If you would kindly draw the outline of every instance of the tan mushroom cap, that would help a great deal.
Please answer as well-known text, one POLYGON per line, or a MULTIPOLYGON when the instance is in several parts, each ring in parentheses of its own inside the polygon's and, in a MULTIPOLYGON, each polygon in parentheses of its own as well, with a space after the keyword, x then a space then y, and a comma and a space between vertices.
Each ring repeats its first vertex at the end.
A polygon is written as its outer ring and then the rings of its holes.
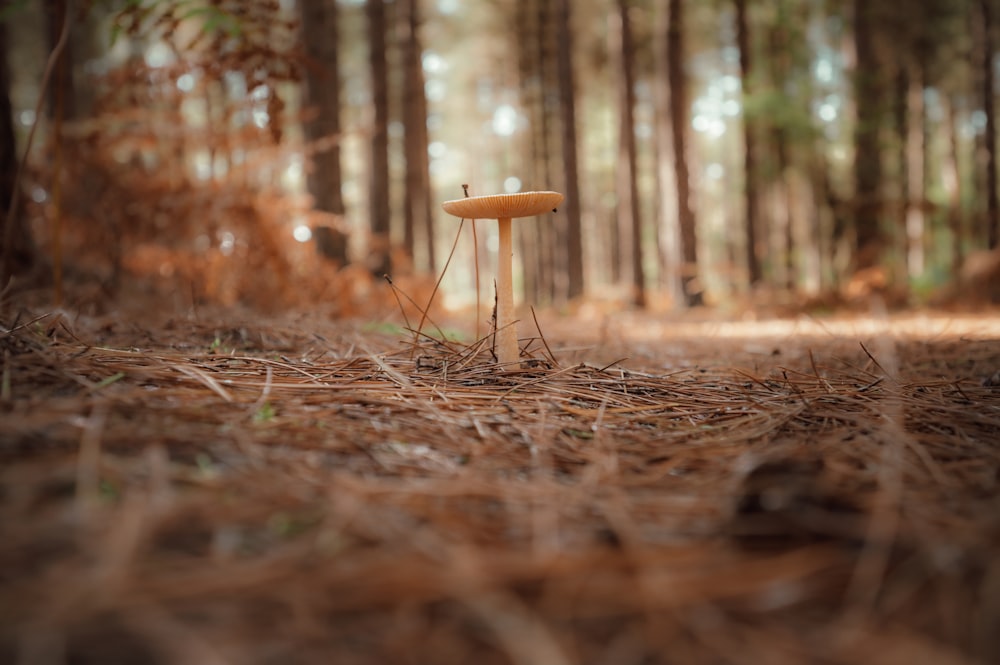
POLYGON ((561 203, 565 197, 561 193, 549 191, 535 191, 510 194, 477 196, 447 201, 442 204, 443 209, 452 215, 466 219, 508 219, 535 216, 550 211, 561 203))

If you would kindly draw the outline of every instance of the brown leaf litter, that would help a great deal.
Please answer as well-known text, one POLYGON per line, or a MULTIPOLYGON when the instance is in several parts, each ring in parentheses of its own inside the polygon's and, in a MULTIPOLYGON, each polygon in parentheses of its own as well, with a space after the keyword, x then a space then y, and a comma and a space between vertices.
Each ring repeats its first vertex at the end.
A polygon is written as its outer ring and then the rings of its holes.
POLYGON ((1000 319, 990 315, 875 322, 769 329, 747 326, 623 319, 610 326, 552 323, 557 333, 524 341, 523 368, 497 368, 487 338, 469 343, 306 318, 215 324, 179 319, 152 328, 117 320, 81 320, 60 312, 0 320, 4 375, 0 400, 0 662, 203 663, 987 663, 1000 661, 1000 393, 993 378, 1000 367, 1000 319))

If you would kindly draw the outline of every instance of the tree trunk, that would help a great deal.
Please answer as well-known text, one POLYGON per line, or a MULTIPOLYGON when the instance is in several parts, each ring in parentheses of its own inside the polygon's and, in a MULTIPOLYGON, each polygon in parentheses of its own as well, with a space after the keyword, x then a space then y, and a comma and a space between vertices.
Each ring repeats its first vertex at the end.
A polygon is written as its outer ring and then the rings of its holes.
POLYGON ((572 58, 572 34, 570 0, 557 0, 556 6, 557 44, 557 67, 559 88, 563 165, 565 173, 565 192, 564 215, 566 222, 565 244, 567 255, 566 297, 572 299, 582 295, 584 287, 581 215, 581 204, 579 188, 576 122, 575 85, 572 58))
MULTIPOLYGON (((71 120, 75 118, 75 88, 73 74, 73 56, 72 39, 68 39, 54 65, 46 107, 50 120, 54 120, 58 117, 64 120, 71 120)), ((47 0, 46 17, 49 49, 53 49, 59 40, 64 22, 70 9, 67 0, 47 0)))
POLYGON ((996 248, 1000 239, 1000 202, 997 189, 997 140, 994 97, 993 59, 995 55, 993 45, 991 0, 980 0, 979 5, 980 12, 981 50, 981 91, 985 123, 984 139, 985 147, 983 158, 985 163, 987 208, 984 222, 987 245, 990 249, 996 248))
POLYGON ((658 279, 660 285, 673 301, 678 303, 683 300, 679 267, 681 263, 680 240, 678 217, 676 173, 674 169, 674 150, 670 111, 671 95, 668 63, 668 44, 670 40, 670 10, 664 2, 657 7, 654 22, 654 37, 655 75, 653 81, 654 102, 656 111, 654 119, 656 164, 657 255, 658 279))
MULTIPOLYGON (((552 0, 535 0, 537 4, 534 35, 536 47, 534 59, 537 120, 533 127, 534 136, 532 152, 537 182, 534 188, 547 189, 554 186, 553 168, 554 142, 552 138, 556 121, 554 116, 558 108, 557 77, 555 69, 552 65, 552 38, 546 27, 551 25, 552 0)), ((561 265, 556 232, 557 224, 561 223, 558 217, 550 224, 537 224, 535 229, 539 252, 538 290, 546 297, 538 302, 554 302, 558 299, 556 270, 566 271, 565 261, 561 265)))
POLYGON ((794 255, 795 250, 794 229, 794 199, 789 175, 790 167, 788 131, 783 127, 776 127, 773 132, 776 157, 777 176, 775 180, 776 196, 776 204, 773 219, 779 220, 781 236, 777 249, 781 262, 781 270, 776 272, 782 276, 780 287, 791 293, 795 291, 797 279, 794 255))
POLYGON ((744 202, 746 259, 748 278, 751 287, 760 283, 762 276, 761 264, 757 247, 759 232, 757 228, 759 205, 757 163, 756 122, 754 114, 747 109, 753 92, 753 67, 749 21, 747 10, 747 0, 735 0, 737 37, 742 85, 742 105, 744 140, 744 202))
POLYGON ((896 251, 892 253, 900 258, 891 263, 886 269, 892 276, 893 283, 905 284, 909 275, 908 260, 907 218, 909 212, 908 195, 908 186, 909 170, 908 152, 909 104, 910 72, 906 62, 909 53, 904 52, 900 54, 894 81, 892 120, 896 143, 896 179, 888 198, 890 202, 889 213, 896 223, 890 236, 890 241, 896 251))
POLYGON ((669 0, 669 9, 667 51, 667 64, 670 92, 671 129, 674 152, 674 168, 677 187, 677 203, 681 258, 683 262, 681 267, 680 280, 685 305, 689 307, 702 305, 703 295, 697 277, 698 270, 696 224, 686 152, 689 120, 687 82, 684 66, 684 21, 682 0, 669 0))
MULTIPOLYGON (((551 0, 524 0, 516 4, 512 38, 516 48, 518 67, 518 81, 520 101, 528 120, 528 127, 521 137, 521 178, 523 191, 557 189, 562 185, 553 181, 552 162, 555 142, 551 136, 555 121, 553 116, 558 107, 557 81, 552 60, 551 13, 551 0)), ((524 292, 531 302, 539 304, 551 304, 557 297, 554 275, 566 258, 558 254, 555 240, 557 224, 565 224, 560 215, 554 219, 547 212, 537 224, 517 224, 523 271, 524 292)))
POLYGON ((431 208, 432 199, 428 157, 427 109, 422 60, 422 49, 419 37, 420 13, 418 0, 406 0, 403 4, 404 42, 404 146, 406 166, 404 214, 405 244, 416 265, 432 273, 435 268, 433 218, 431 208), (418 262, 417 237, 423 246, 423 260, 418 262))
POLYGON ((854 266, 856 270, 874 267, 880 264, 883 240, 879 222, 881 205, 882 175, 879 140, 882 88, 882 82, 879 77, 879 63, 876 55, 874 34, 873 3, 869 0, 854 0, 854 30, 856 54, 856 69, 854 75, 855 100, 857 117, 854 132, 855 220, 855 245, 854 266))
MULTIPOLYGON (((53 299, 56 304, 61 303, 63 294, 63 268, 62 245, 63 223, 62 168, 64 156, 63 123, 75 117, 72 47, 72 39, 67 38, 54 64, 47 100, 47 110, 50 123, 52 152, 51 165, 52 176, 49 205, 52 230, 53 299)), ((49 0, 46 9, 48 39, 50 52, 54 53, 59 44, 65 28, 69 27, 71 9, 68 0, 49 0)), ((107 248, 112 271, 109 287, 116 290, 120 284, 123 252, 121 237, 117 235, 107 248)))
MULTIPOLYGON (((773 182, 774 193, 774 204, 772 216, 779 234, 773 247, 776 257, 773 262, 776 287, 794 292, 797 281, 794 253, 795 249, 794 232, 794 206, 790 173, 791 165, 789 131, 787 123, 778 117, 771 122, 770 132, 776 159, 776 171, 773 182)), ((777 7, 777 19, 769 34, 768 44, 772 88, 781 94, 785 103, 792 103, 788 83, 792 70, 790 49, 792 48, 789 24, 790 19, 786 4, 783 0, 777 7)))
POLYGON ((370 145, 369 204, 371 236, 369 254, 369 269, 378 277, 391 271, 389 175, 388 150, 388 124, 389 120, 387 60, 386 53, 386 13, 385 0, 367 0, 366 6, 373 117, 370 145))
MULTIPOLYGON (((800 292, 814 297, 823 290, 827 263, 832 261, 833 253, 825 220, 826 216, 822 205, 823 187, 822 181, 817 172, 821 166, 820 155, 825 144, 824 132, 817 125, 817 119, 811 115, 809 123, 810 138, 804 141, 800 169, 804 179, 797 182, 798 190, 808 199, 801 211, 803 232, 798 236, 798 248, 800 283, 800 292)), ((826 21, 826 15, 810 5, 799 7, 795 17, 799 25, 806 26, 803 31, 807 34, 826 21)), ((802 99, 811 105, 817 98, 816 79, 810 75, 802 79, 802 99)))
MULTIPOLYGON (((304 123, 305 136, 315 150, 312 168, 308 174, 307 185, 316 209, 339 216, 344 214, 340 149, 340 83, 338 49, 338 8, 335 0, 301 0, 303 41, 306 54, 305 81, 303 106, 315 114, 304 123)), ((348 262, 346 237, 343 230, 326 225, 313 229, 318 251, 343 266, 348 262)))
MULTIPOLYGON (((527 0, 515 4, 514 13, 514 30, 510 38, 517 53, 517 82, 520 105, 528 119, 528 130, 522 134, 522 142, 520 147, 522 187, 526 185, 528 189, 540 189, 534 184, 544 179, 539 178, 540 168, 538 150, 538 121, 539 117, 536 45, 533 4, 527 0)), ((548 300, 542 296, 540 273, 543 268, 539 230, 540 224, 537 228, 521 228, 518 236, 525 296, 532 302, 539 303, 548 300)))
POLYGON ((24 216, 17 208, 10 214, 15 192, 18 162, 10 94, 11 82, 8 64, 8 42, 6 32, 8 24, 0 22, 0 292, 6 287, 12 276, 21 274, 32 267, 35 259, 33 247, 24 216))
POLYGON ((646 305, 645 279, 642 251, 642 230, 641 211, 638 190, 637 153, 634 118, 635 98, 635 65, 634 61, 635 47, 627 0, 617 0, 619 23, 620 70, 619 103, 620 129, 617 170, 616 168, 617 214, 620 243, 623 250, 622 255, 629 260, 622 260, 622 266, 629 266, 628 274, 631 279, 631 300, 638 308, 646 305))
POLYGON ((906 197, 905 227, 907 242, 907 274, 910 279, 919 278, 925 271, 925 220, 924 216, 925 186, 925 111, 923 97, 923 69, 918 62, 911 62, 907 68, 905 154, 905 185, 906 197))
POLYGON ((958 121, 956 117, 955 100, 951 94, 943 97, 945 102, 945 120, 948 143, 942 176, 945 190, 948 196, 948 210, 947 217, 952 243, 949 268, 952 278, 958 276, 964 257, 964 246, 966 239, 963 221, 962 202, 962 185, 961 170, 959 166, 959 156, 958 121))

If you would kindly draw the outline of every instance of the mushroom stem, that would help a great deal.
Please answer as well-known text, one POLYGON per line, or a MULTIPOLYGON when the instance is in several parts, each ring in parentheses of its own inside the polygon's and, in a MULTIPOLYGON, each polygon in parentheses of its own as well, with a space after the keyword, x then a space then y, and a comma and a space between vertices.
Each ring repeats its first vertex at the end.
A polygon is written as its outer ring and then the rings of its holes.
POLYGON ((497 279, 496 344, 498 363, 505 368, 516 368, 520 357, 514 313, 512 274, 512 218, 498 218, 499 232, 499 241, 497 279))
POLYGON ((539 192, 520 192, 511 194, 470 197, 444 202, 442 206, 446 212, 462 219, 498 219, 499 247, 497 259, 497 298, 496 303, 494 345, 499 370, 520 368, 520 353, 514 316, 512 273, 512 219, 537 216, 555 208, 565 198, 558 192, 543 191, 539 192))

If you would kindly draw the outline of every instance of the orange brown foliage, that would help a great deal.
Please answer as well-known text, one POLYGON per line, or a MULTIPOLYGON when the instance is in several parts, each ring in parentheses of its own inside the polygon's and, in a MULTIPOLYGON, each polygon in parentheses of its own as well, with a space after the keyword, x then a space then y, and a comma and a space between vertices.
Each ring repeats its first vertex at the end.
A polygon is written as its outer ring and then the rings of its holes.
POLYGON ((301 77, 294 16, 274 2, 254 0, 213 0, 207 3, 225 19, 214 26, 183 19, 184 8, 168 3, 127 7, 115 19, 124 37, 139 43, 165 45, 171 56, 159 67, 136 55, 95 78, 93 116, 64 128, 59 146, 62 168, 53 172, 54 144, 36 160, 33 175, 37 189, 50 189, 58 178, 63 200, 58 212, 47 201, 34 207, 35 232, 43 251, 51 251, 57 241, 62 247, 70 295, 81 282, 97 283, 105 297, 131 292, 179 307, 211 302, 269 310, 316 305, 339 317, 396 305, 390 288, 360 267, 344 267, 318 256, 313 245, 296 242, 291 231, 299 224, 331 226, 332 222, 310 209, 309 197, 288 193, 285 171, 303 160, 310 147, 295 143, 284 130, 292 121, 284 99, 301 77))

